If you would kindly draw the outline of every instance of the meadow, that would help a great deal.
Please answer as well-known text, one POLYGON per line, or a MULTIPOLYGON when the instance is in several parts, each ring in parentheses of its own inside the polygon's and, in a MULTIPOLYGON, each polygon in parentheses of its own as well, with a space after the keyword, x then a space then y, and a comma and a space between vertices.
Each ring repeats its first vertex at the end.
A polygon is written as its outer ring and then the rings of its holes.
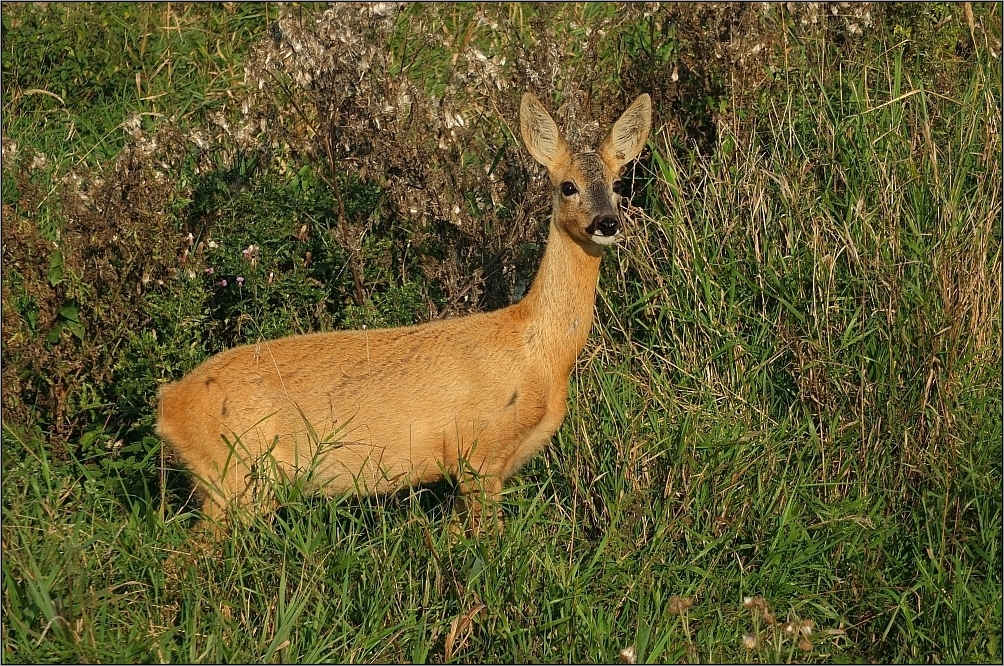
POLYGON ((990 3, 826 3, 616 4, 4 3, 2 15, 2 656, 4 662, 997 662, 1003 660, 1002 295, 1001 7, 990 3), (591 146, 641 91, 652 95, 655 123, 645 152, 627 172, 626 238, 606 251, 596 299, 596 323, 571 377, 568 415, 553 442, 505 486, 503 534, 454 535, 449 528, 456 490, 448 482, 381 497, 324 499, 282 484, 280 510, 233 524, 219 542, 201 539, 191 481, 154 432, 158 389, 224 348, 293 333, 408 324, 502 307, 525 295, 544 248, 552 201, 545 177, 518 140, 518 104, 525 89, 538 94, 575 147, 591 146))

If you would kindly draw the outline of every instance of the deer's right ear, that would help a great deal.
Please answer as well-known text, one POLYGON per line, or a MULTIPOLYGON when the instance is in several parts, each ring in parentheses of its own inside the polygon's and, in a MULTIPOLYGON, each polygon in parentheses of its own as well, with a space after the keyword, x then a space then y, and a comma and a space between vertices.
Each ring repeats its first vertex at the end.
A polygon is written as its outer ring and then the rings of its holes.
POLYGON ((536 96, 528 92, 522 96, 520 112, 520 126, 522 138, 524 143, 534 159, 546 167, 551 173, 571 158, 569 149, 556 124, 536 96))

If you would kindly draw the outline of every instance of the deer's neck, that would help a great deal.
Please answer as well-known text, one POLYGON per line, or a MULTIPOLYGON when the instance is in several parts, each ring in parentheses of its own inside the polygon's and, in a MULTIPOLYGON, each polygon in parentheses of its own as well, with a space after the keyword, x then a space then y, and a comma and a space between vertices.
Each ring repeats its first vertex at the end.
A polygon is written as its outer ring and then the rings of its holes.
POLYGON ((523 307, 527 318, 526 342, 532 353, 539 356, 542 364, 556 374, 563 374, 566 379, 587 339, 593 319, 595 294, 602 253, 591 254, 569 237, 558 230, 556 223, 552 221, 546 249, 540 267, 529 293, 518 306, 523 307))

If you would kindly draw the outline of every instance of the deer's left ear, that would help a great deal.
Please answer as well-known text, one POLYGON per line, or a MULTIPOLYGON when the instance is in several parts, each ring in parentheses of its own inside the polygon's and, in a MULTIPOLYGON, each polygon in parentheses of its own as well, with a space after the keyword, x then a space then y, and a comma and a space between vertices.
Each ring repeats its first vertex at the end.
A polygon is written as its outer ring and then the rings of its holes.
POLYGON ((613 126, 610 132, 599 147, 598 152, 607 163, 618 169, 638 156, 644 147, 651 129, 651 100, 649 95, 646 93, 639 96, 623 113, 613 126))

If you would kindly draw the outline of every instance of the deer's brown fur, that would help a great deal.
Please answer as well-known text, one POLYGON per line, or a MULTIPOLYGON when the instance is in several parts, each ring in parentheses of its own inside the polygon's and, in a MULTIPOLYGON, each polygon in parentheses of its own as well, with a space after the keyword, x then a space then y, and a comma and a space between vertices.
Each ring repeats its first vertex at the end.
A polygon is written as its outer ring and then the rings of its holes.
POLYGON ((310 481, 326 493, 381 493, 440 479, 445 473, 460 478, 462 492, 472 492, 475 477, 490 498, 498 495, 503 481, 547 443, 565 416, 569 375, 592 324, 595 292, 602 250, 620 233, 621 215, 613 185, 623 166, 640 154, 651 126, 649 95, 641 95, 621 116, 597 152, 572 153, 551 117, 533 94, 525 94, 521 106, 521 135, 532 156, 546 167, 554 189, 554 209, 546 251, 531 290, 521 302, 497 311, 394 329, 342 331, 293 336, 230 349, 209 359, 178 382, 162 387, 158 429, 194 475, 204 498, 203 512, 213 518, 233 499, 246 502, 255 464, 267 459, 286 475, 297 475, 311 469, 310 481))

